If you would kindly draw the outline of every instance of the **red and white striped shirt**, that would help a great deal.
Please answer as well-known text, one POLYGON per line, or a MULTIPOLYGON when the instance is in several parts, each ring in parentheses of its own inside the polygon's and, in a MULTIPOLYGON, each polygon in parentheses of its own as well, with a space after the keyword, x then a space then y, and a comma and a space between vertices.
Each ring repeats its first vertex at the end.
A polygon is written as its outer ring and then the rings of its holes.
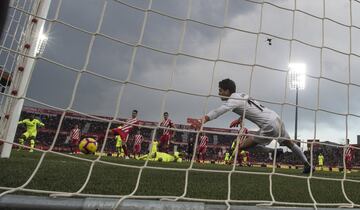
POLYGON ((352 158, 353 156, 354 149, 351 147, 347 147, 345 151, 345 156, 348 158, 352 158))
MULTIPOLYGON (((165 120, 165 118, 160 124, 160 126, 163 127, 173 128, 174 126, 170 119, 169 118, 165 120)), ((164 129, 163 131, 163 135, 170 135, 172 132, 168 129, 164 129)))
POLYGON ((208 143, 209 140, 207 136, 203 135, 204 136, 200 136, 200 142, 199 146, 202 147, 206 147, 208 143))
POLYGON ((141 144, 143 140, 143 136, 140 134, 136 134, 134 137, 134 141, 135 143, 133 144, 137 145, 141 145, 141 144))
POLYGON ((70 135, 70 139, 75 140, 80 140, 80 130, 78 127, 77 129, 75 128, 71 130, 70 135))
POLYGON ((131 118, 133 119, 128 119, 121 129, 124 133, 130 133, 135 126, 135 125, 139 125, 140 123, 140 121, 136 118, 131 118))

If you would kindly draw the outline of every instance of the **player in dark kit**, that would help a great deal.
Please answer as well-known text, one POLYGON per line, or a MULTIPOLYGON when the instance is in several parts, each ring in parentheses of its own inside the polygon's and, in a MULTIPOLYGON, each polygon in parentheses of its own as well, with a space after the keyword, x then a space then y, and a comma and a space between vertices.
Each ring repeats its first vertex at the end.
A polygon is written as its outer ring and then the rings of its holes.
POLYGON ((189 137, 188 141, 187 150, 187 155, 186 159, 189 161, 191 161, 193 155, 195 140, 194 142, 194 137, 190 136, 192 137, 189 137))

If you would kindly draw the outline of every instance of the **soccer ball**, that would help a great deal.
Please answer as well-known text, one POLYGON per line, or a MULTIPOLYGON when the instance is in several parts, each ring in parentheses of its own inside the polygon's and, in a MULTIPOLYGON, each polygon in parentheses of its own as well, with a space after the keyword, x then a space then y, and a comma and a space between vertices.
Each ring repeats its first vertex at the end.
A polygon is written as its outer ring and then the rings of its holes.
POLYGON ((97 143, 95 139, 91 138, 85 138, 81 140, 79 144, 79 148, 82 153, 87 154, 94 154, 96 152, 97 148, 97 143))

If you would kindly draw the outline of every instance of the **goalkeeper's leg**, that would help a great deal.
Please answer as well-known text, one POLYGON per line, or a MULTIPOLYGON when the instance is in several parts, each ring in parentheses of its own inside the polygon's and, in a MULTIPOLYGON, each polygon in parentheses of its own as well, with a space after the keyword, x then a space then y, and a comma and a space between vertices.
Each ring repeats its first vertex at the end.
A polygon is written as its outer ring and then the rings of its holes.
POLYGON ((299 146, 293 142, 289 140, 283 140, 280 145, 285 146, 286 146, 303 161, 304 167, 304 173, 310 173, 311 167, 311 166, 306 157, 299 146))
POLYGON ((35 146, 35 140, 32 136, 30 139, 30 148, 29 152, 33 152, 35 150, 33 150, 35 146))
POLYGON ((29 137, 30 137, 30 133, 28 132, 24 132, 26 133, 23 133, 19 139, 19 143, 20 145, 19 150, 24 149, 24 146, 23 148, 25 141, 30 140, 29 137))
POLYGON ((22 135, 19 139, 19 142, 20 146, 18 147, 18 151, 22 150, 23 149, 25 136, 22 135))

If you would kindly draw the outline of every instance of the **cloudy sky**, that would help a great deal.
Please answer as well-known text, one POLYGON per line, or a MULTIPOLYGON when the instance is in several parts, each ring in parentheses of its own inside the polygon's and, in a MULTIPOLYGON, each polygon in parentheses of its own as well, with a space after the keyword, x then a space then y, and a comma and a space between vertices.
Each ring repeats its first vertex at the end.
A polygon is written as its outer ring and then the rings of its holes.
MULTIPOLYGON (((356 135, 360 133, 360 40, 355 37, 360 37, 360 2, 325 0, 325 6, 322 0, 299 0, 295 1, 273 0, 261 1, 229 0, 227 9, 224 0, 153 0, 145 22, 145 12, 149 7, 149 0, 134 0, 108 1, 103 18, 101 14, 105 1, 97 0, 62 0, 57 21, 52 23, 47 46, 42 56, 53 61, 78 70, 84 70, 76 87, 75 98, 71 108, 84 113, 112 116, 119 107, 119 117, 128 117, 133 109, 139 109, 139 119, 154 121, 160 120, 163 111, 168 111, 174 123, 185 123, 187 117, 198 117, 221 104, 220 98, 216 98, 218 81, 224 78, 232 78, 237 84, 237 91, 246 93, 277 112, 282 118, 290 135, 294 136, 295 102, 295 91, 289 89, 287 82, 289 62, 301 62, 307 65, 306 89, 299 91, 299 106, 298 137, 304 140, 314 138, 342 143, 347 136, 352 143, 356 143, 356 135), (90 50, 90 60, 86 67, 86 57, 92 36, 96 38, 90 50), (120 106, 115 105, 121 92, 120 106), (141 42, 139 42, 143 25, 144 31, 141 42), (267 38, 272 38, 272 45, 268 45, 267 38), (72 28, 61 23, 68 23, 76 28, 72 28), (131 82, 122 86, 122 80, 131 82), (95 35, 98 25, 100 29, 99 34, 95 35)), ((61 108, 68 108, 79 72, 74 71, 38 58, 28 90, 27 97, 61 108)), ((238 116, 232 113, 228 113, 207 125, 214 127, 228 127, 229 123, 238 116)), ((53 20, 60 1, 52 0, 48 17, 53 20)), ((253 124, 246 122, 246 126, 256 130, 253 124)), ((26 102, 32 106, 37 104, 26 102)))

